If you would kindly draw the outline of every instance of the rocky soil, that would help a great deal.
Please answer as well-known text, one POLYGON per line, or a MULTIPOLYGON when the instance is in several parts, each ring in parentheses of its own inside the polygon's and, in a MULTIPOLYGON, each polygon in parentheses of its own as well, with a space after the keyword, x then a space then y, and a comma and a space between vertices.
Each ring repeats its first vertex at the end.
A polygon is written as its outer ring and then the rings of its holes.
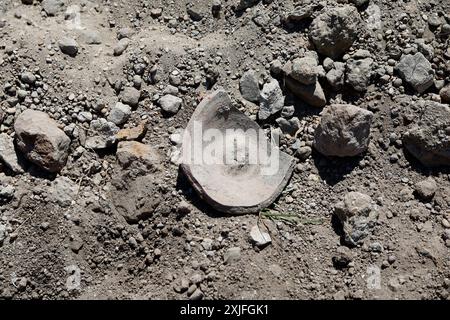
POLYGON ((275 0, 152 0, 148 1, 70 0, 0 0, 0 298, 11 299, 450 299, 450 1, 327 0, 319 1, 275 0), (219 87, 228 92, 235 107, 281 138, 281 149, 296 158, 295 172, 279 198, 268 208, 256 214, 232 215, 216 212, 201 199, 180 170, 177 159, 182 133, 199 102, 219 87))

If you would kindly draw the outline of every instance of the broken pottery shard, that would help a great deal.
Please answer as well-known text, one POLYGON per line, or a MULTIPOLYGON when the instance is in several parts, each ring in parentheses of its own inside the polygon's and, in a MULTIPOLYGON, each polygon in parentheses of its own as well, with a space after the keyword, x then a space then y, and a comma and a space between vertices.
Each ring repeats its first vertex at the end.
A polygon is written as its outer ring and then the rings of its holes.
POLYGON ((182 149, 181 167, 194 188, 202 198, 218 211, 231 214, 255 213, 270 205, 280 194, 288 182, 295 164, 294 158, 282 152, 274 145, 267 140, 263 131, 258 124, 234 107, 227 93, 222 90, 218 90, 204 99, 196 109, 184 133, 182 149))

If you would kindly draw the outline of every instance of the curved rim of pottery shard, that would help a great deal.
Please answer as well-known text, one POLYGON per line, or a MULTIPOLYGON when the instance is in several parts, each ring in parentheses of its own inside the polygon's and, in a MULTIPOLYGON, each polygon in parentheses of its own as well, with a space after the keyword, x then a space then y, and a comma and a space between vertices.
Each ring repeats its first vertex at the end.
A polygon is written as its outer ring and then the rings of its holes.
POLYGON ((289 181, 295 166, 295 159, 289 155, 281 151, 267 139, 264 132, 257 123, 233 106, 230 98, 224 90, 218 90, 209 95, 198 105, 189 122, 183 136, 181 159, 181 168, 194 188, 201 198, 218 211, 230 214, 236 214, 256 213, 272 204, 279 196, 289 181), (232 149, 233 162, 225 161, 217 163, 213 161, 205 163, 202 157, 199 162, 194 155, 199 151, 203 154, 208 146, 221 147, 223 151, 223 155, 219 152, 217 158, 213 156, 213 160, 226 158, 228 149, 232 149), (254 152, 255 144, 258 150, 264 150, 270 157, 260 161, 258 156, 257 161, 250 161, 250 154, 256 154, 249 151, 250 146, 254 152), (212 129, 222 134, 222 139, 204 139, 207 129, 212 129), (240 145, 245 155, 241 162, 234 161, 240 145), (245 143, 238 144, 236 137, 245 137, 245 143), (226 148, 229 138, 233 144, 233 148, 226 148), (234 134, 228 134, 229 128, 234 134), (204 140, 210 143, 205 145, 204 140), (203 141, 199 144, 194 142, 203 141))

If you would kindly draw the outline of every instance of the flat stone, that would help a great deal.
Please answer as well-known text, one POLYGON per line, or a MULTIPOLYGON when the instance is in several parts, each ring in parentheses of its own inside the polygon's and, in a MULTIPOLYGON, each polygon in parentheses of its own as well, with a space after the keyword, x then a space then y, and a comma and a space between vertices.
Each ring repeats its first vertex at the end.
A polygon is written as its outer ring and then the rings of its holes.
POLYGON ((130 106, 126 105, 122 103, 118 102, 111 110, 107 120, 117 125, 120 125, 126 122, 130 116, 132 111, 130 106))
POLYGON ((111 203, 112 209, 113 212, 118 215, 122 215, 128 223, 133 224, 151 217, 162 201, 162 197, 159 192, 159 188, 155 180, 155 174, 150 174, 136 177, 135 179, 131 179, 124 173, 122 173, 112 180, 112 187, 109 196, 109 203, 111 203))
POLYGON ((296 96, 308 104, 314 107, 324 107, 327 102, 324 91, 323 91, 322 87, 319 82, 311 85, 306 85, 302 84, 295 80, 288 77, 286 77, 285 82, 288 89, 296 96))
POLYGON ((90 149, 97 150, 109 148, 115 144, 117 140, 116 135, 119 131, 119 129, 114 123, 110 122, 103 118, 91 121, 90 125, 90 129, 89 131, 91 135, 87 138, 85 143, 85 147, 90 149))
POLYGON ((251 228, 250 235, 251 240, 256 246, 261 247, 262 247, 266 246, 272 242, 270 235, 266 232, 265 232, 258 226, 256 225, 251 228))
POLYGON ((282 152, 268 141, 259 125, 233 106, 230 98, 224 90, 218 90, 206 97, 197 107, 184 133, 182 147, 181 168, 199 195, 214 208, 219 211, 232 214, 255 213, 270 205, 280 194, 288 182, 293 171, 295 162, 294 158, 282 152), (217 134, 212 144, 198 144, 202 139, 202 132, 217 134), (270 149, 272 157, 264 156, 268 154, 270 149), (203 131, 197 132, 200 125, 203 131))
POLYGON ((357 38, 358 34, 357 35, 358 26, 361 22, 361 18, 356 8, 350 5, 345 5, 343 6, 334 6, 325 10, 314 19, 310 27, 310 37, 318 52, 333 59, 336 59, 343 55, 352 45, 357 38))

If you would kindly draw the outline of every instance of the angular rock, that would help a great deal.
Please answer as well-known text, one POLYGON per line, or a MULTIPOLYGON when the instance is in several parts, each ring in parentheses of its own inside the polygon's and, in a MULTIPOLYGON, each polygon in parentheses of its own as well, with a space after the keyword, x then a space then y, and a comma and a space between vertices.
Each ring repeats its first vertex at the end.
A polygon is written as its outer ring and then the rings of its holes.
POLYGON ((120 40, 126 38, 131 39, 131 38, 135 33, 135 31, 131 28, 122 28, 117 32, 117 36, 118 40, 120 40))
POLYGON ((255 213, 271 204, 280 194, 288 182, 292 173, 295 162, 294 158, 282 152, 267 140, 262 129, 252 120, 233 106, 230 97, 223 90, 218 90, 205 98, 197 107, 183 135, 181 168, 198 194, 215 209, 222 212, 232 214, 255 213), (205 145, 199 140, 198 135, 202 140, 202 133, 213 134, 218 139, 212 139, 211 143, 205 145), (201 126, 203 132, 197 132, 201 126))
POLYGON ((263 89, 260 94, 260 108, 258 116, 260 120, 264 120, 268 119, 272 115, 273 115, 280 111, 284 106, 285 98, 279 84, 277 80, 273 79, 264 85, 263 89))
POLYGON ((326 9, 317 17, 313 21, 310 27, 310 37, 318 52, 333 59, 339 58, 341 56, 349 49, 357 38, 358 27, 361 21, 360 15, 355 7, 350 5, 337 6, 326 9))
POLYGON ((345 75, 346 64, 341 62, 334 62, 333 64, 333 68, 326 73, 326 78, 328 82, 335 90, 339 90, 344 85, 345 75))
POLYGON ((226 264, 230 264, 239 261, 241 257, 241 248, 237 247, 232 247, 227 250, 224 255, 224 263, 226 264))
POLYGON ((322 154, 328 156, 349 157, 358 155, 366 151, 368 147, 370 136, 370 130, 373 114, 369 111, 352 105, 338 104, 334 104, 326 108, 322 114, 321 121, 315 132, 314 143, 314 147, 322 154))
POLYGON ((421 100, 417 103, 420 108, 421 112, 418 120, 413 123, 409 129, 403 136, 403 144, 406 149, 425 166, 433 167, 438 166, 450 166, 450 107, 436 102, 421 100))
POLYGON ((77 55, 78 51, 78 44, 75 39, 68 37, 63 37, 58 43, 60 49, 62 53, 66 54, 73 57, 77 55))
POLYGON ((368 0, 350 0, 352 4, 353 3, 356 7, 360 7, 368 3, 370 1, 368 0))
POLYGON ((304 85, 311 85, 317 83, 318 73, 318 63, 315 57, 307 56, 302 58, 298 58, 292 61, 292 69, 291 74, 287 75, 304 85))
POLYGON ((201 21, 204 17, 206 15, 201 5, 197 3, 193 3, 187 8, 187 12, 190 18, 194 21, 201 21))
POLYGON ((422 93, 432 86, 434 82, 434 72, 432 68, 431 63, 426 59, 422 53, 419 52, 414 55, 404 55, 396 66, 395 68, 399 74, 401 78, 414 88, 417 92, 422 93))
POLYGON ((348 84, 353 87, 356 91, 361 92, 365 92, 368 86, 372 75, 372 71, 373 59, 371 58, 366 58, 360 60, 350 59, 347 61, 346 70, 346 79, 348 84))
POLYGON ((247 100, 255 103, 259 102, 260 96, 260 92, 258 80, 256 74, 257 73, 253 70, 248 70, 250 71, 245 72, 242 77, 240 81, 240 91, 243 98, 247 100))
POLYGON ((162 110, 168 114, 172 115, 177 113, 178 112, 180 108, 182 103, 182 99, 177 97, 170 94, 168 94, 160 98, 158 102, 162 110))
POLYGON ((59 172, 64 166, 68 156, 71 139, 58 127, 58 124, 45 113, 28 109, 19 115, 15 122, 14 127, 16 135, 16 143, 19 150, 23 152, 24 156, 30 161, 42 168, 50 172, 59 172))
POLYGON ((338 202, 335 206, 335 214, 339 219, 343 226, 345 243, 349 245, 357 245, 362 240, 370 234, 370 229, 374 226, 377 217, 377 213, 373 206, 371 197, 367 195, 357 192, 349 192, 344 197, 343 201, 338 202))
POLYGON ((43 0, 41 4, 43 9, 49 17, 50 16, 54 16, 56 15, 63 10, 64 4, 63 0, 43 0))
POLYGON ((20 164, 18 157, 15 150, 13 138, 11 138, 8 134, 2 133, 0 136, 0 160, 5 163, 5 165, 15 173, 19 174, 25 172, 20 164))
POLYGON ((143 139, 146 133, 148 128, 147 125, 147 121, 142 121, 138 126, 131 128, 121 129, 116 135, 117 140, 120 141, 128 141, 139 140, 143 139))
POLYGON ((126 122, 130 116, 132 111, 131 112, 131 107, 122 103, 118 102, 111 110, 107 120, 117 125, 120 125, 126 122))
POLYGON ((257 246, 260 247, 264 247, 271 243, 271 238, 269 234, 261 229, 258 225, 256 225, 251 228, 250 234, 250 238, 252 242, 253 243, 257 246))
POLYGON ((295 80, 288 77, 286 77, 285 80, 286 87, 296 96, 308 104, 314 107, 324 107, 327 102, 324 91, 323 91, 322 87, 318 81, 314 84, 310 85, 306 85, 302 84, 295 80))
POLYGON ((118 161, 122 168, 126 168, 130 167, 134 163, 141 163, 152 169, 158 169, 161 162, 159 154, 150 146, 139 142, 133 141, 123 141, 119 142, 116 154, 118 161))
POLYGON ((116 143, 117 139, 115 135, 119 132, 119 129, 114 123, 110 122, 103 118, 91 121, 90 126, 90 130, 91 136, 86 139, 85 146, 87 148, 95 150, 105 149, 112 146, 116 143))

